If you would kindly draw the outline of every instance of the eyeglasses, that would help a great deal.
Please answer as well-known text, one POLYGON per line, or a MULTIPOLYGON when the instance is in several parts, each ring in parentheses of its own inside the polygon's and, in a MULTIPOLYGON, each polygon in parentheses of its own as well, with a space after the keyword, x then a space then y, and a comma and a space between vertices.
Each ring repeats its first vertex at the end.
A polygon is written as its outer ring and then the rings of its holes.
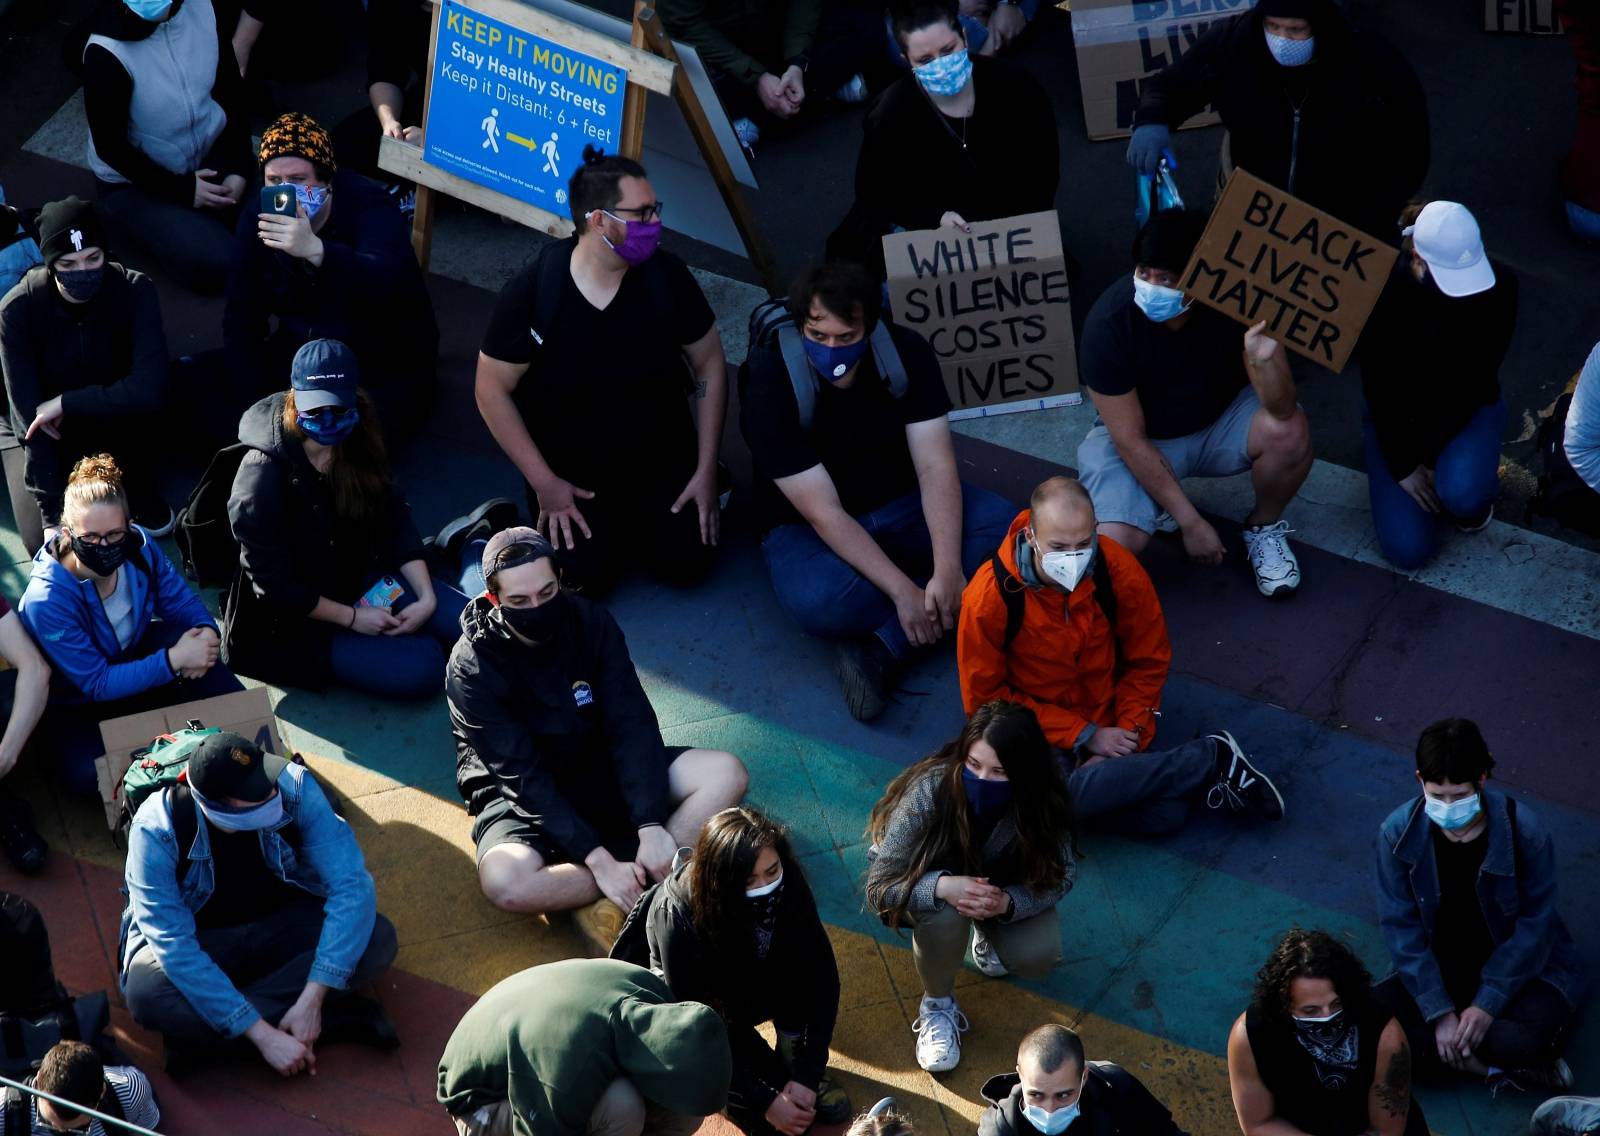
POLYGON ((637 208, 618 208, 614 211, 610 210, 601 210, 614 219, 621 221, 625 219, 616 215, 617 213, 636 214, 639 220, 647 222, 661 220, 664 212, 664 202, 658 200, 652 203, 637 208))
POLYGON ((93 533, 74 533, 69 530, 69 536, 92 546, 116 546, 122 544, 129 535, 129 531, 125 528, 101 534, 93 533))

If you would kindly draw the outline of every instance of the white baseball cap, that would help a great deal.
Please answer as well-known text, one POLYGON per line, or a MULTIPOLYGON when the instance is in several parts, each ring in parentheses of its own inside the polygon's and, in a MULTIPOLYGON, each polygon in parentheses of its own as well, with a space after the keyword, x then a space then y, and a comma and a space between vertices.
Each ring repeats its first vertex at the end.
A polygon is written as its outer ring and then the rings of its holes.
POLYGON ((1479 227, 1469 210, 1457 202, 1436 199, 1425 206, 1412 226, 1403 229, 1402 236, 1412 236, 1415 252, 1426 262, 1439 290, 1449 297, 1465 297, 1485 291, 1494 286, 1496 278, 1484 248, 1479 227))

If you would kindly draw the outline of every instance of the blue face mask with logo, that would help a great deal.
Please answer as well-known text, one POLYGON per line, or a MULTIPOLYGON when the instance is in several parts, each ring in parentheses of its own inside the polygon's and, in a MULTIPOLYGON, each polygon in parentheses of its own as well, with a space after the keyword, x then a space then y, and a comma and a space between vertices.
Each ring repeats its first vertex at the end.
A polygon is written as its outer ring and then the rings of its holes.
POLYGON ((1047 1113, 1042 1106, 1031 1104, 1024 1106, 1023 1115, 1031 1125, 1046 1136, 1059 1136, 1077 1119, 1081 1110, 1080 1103, 1076 1101, 1070 1105, 1047 1113))
POLYGON ((972 61, 966 48, 963 47, 947 55, 936 58, 913 68, 913 74, 927 93, 935 96, 948 97, 959 93, 966 85, 972 73, 972 61))
POLYGON ((360 422, 360 411, 355 408, 343 409, 332 407, 313 411, 296 413, 296 424, 311 439, 325 446, 335 446, 348 438, 360 422))
POLYGON ((1134 279, 1134 293, 1135 303, 1148 318, 1156 323, 1164 322, 1184 313, 1190 304, 1182 291, 1141 279, 1136 275, 1134 279))
POLYGON ((314 219, 324 206, 329 192, 329 187, 318 185, 305 185, 297 183, 291 183, 297 197, 299 209, 308 219, 314 219))
POLYGON ((1269 32, 1264 32, 1269 53, 1278 64, 1285 67, 1298 67, 1309 63, 1314 56, 1315 36, 1304 39, 1294 39, 1275 35, 1269 32))
POLYGON ((1012 803, 1012 787, 1008 780, 979 778, 969 768, 963 767, 963 786, 969 806, 976 817, 986 823, 991 822, 1012 803))
POLYGON ((864 355, 868 347, 868 338, 864 335, 856 343, 839 346, 829 346, 804 337, 803 344, 806 355, 814 369, 830 382, 837 382, 845 377, 864 355))
POLYGON ((1451 802, 1441 801, 1425 794, 1425 810, 1429 819, 1441 829, 1452 831, 1466 828, 1476 821, 1481 812, 1481 797, 1479 793, 1475 793, 1468 797, 1451 802))

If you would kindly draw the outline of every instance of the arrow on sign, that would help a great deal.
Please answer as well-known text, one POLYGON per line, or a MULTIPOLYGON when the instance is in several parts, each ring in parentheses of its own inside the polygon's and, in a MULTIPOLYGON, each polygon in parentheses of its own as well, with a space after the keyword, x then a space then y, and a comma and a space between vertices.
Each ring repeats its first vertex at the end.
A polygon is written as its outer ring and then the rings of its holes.
POLYGON ((508 132, 505 136, 508 142, 523 146, 533 152, 539 148, 539 143, 532 140, 516 134, 508 132))

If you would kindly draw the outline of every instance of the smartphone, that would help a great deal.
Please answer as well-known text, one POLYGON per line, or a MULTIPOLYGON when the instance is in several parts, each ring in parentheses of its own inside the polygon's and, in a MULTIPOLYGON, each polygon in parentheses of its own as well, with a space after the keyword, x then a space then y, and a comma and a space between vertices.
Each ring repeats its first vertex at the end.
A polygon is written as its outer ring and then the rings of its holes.
POLYGON ((292 184, 279 184, 281 185, 263 186, 260 196, 260 211, 287 217, 295 216, 297 211, 297 196, 292 184))
POLYGON ((383 576, 357 601, 357 606, 388 608, 405 593, 403 587, 393 576, 383 576))

